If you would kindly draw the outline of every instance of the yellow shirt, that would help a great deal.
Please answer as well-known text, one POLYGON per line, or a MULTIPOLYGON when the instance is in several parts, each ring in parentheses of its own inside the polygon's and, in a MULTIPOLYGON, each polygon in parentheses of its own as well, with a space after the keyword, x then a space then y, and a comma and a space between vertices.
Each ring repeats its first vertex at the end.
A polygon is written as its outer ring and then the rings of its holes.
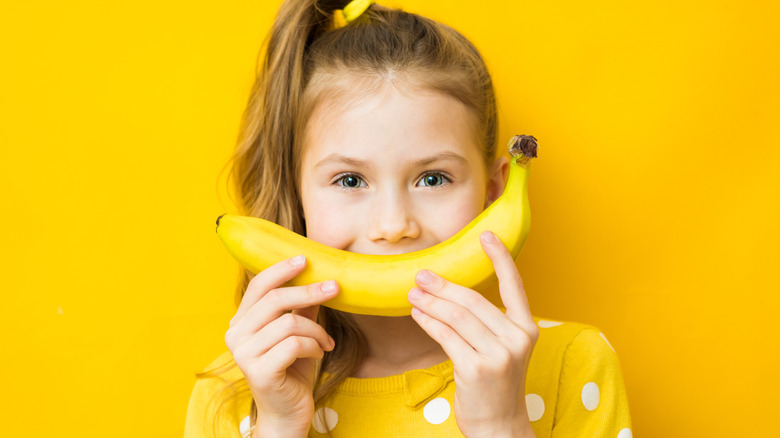
MULTIPOLYGON (((533 318, 540 328, 540 334, 531 356, 526 382, 526 403, 531 424, 537 437, 588 437, 631 438, 631 422, 622 373, 618 357, 602 333, 596 327, 572 322, 558 322, 533 318)), ((453 411, 454 386, 452 361, 447 361, 423 370, 412 370, 396 376, 377 378, 347 378, 336 390, 325 406, 317 406, 309 437, 460 437, 453 411)), ((218 377, 196 381, 190 400, 185 427, 185 438, 214 437, 211 430, 215 412, 209 406, 217 397, 217 392, 225 386, 218 377)), ((217 436, 221 438, 239 438, 250 435, 249 417, 251 396, 247 388, 245 393, 226 406, 218 422, 217 436)), ((229 381, 244 378, 237 367, 220 377, 229 381)), ((209 368, 231 361, 230 353, 226 352, 216 359, 209 368)))

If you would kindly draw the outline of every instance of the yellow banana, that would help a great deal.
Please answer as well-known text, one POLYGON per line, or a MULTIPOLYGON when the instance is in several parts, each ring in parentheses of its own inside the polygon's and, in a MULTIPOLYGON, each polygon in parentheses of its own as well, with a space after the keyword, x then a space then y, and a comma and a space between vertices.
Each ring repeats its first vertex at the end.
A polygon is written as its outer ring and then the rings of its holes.
POLYGON ((338 295, 323 304, 334 309, 352 313, 386 316, 410 315, 411 307, 406 295, 415 284, 415 275, 421 269, 428 269, 454 283, 479 291, 494 304, 503 308, 497 286, 497 280, 493 265, 481 247, 479 235, 489 229, 502 241, 516 260, 527 237, 530 227, 530 209, 527 194, 527 185, 531 159, 536 157, 537 144, 534 136, 513 136, 507 147, 511 156, 510 171, 504 193, 477 217, 456 234, 443 242, 423 250, 399 255, 375 255, 355 253, 333 248, 314 241, 269 221, 258 218, 223 214, 217 220, 217 233, 231 255, 250 271, 255 274, 280 261, 301 254, 307 257, 307 267, 285 286, 303 285, 333 279, 339 283, 340 291, 338 295))

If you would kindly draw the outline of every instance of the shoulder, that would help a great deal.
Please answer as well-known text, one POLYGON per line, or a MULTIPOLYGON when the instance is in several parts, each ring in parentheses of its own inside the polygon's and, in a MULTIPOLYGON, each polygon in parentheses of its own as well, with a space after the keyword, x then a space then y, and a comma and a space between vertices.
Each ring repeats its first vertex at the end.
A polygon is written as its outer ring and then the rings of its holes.
POLYGON ((565 347, 582 335, 585 337, 593 337, 594 334, 605 342, 605 338, 601 333, 600 329, 594 326, 573 321, 565 321, 548 319, 540 317, 533 316, 534 321, 540 329, 539 342, 543 342, 552 346, 565 347))
POLYGON ((617 354, 603 332, 596 326, 569 321, 557 321, 533 317, 539 328, 539 338, 533 350, 527 378, 527 400, 531 419, 537 421, 536 427, 547 431, 540 436, 580 436, 572 431, 582 430, 585 436, 607 436, 601 433, 618 433, 625 428, 630 428, 630 418, 621 368, 617 354))
POLYGON ((219 391, 224 387, 239 384, 245 381, 243 374, 234 361, 231 353, 228 351, 219 355, 204 368, 196 373, 196 379, 193 392, 194 395, 209 394, 219 391))
POLYGON ((581 357, 583 352, 591 356, 603 356, 609 352, 614 353, 606 338, 599 329, 591 325, 570 321, 553 320, 534 316, 534 321, 539 328, 539 337, 533 349, 528 372, 529 380, 556 386, 563 370, 564 364, 570 364, 573 355, 576 359, 581 357))
POLYGON ((233 360, 232 355, 229 351, 219 355, 207 366, 198 372, 189 401, 186 418, 184 437, 189 438, 219 436, 230 437, 239 436, 245 419, 248 414, 251 401, 251 394, 247 396, 248 391, 242 391, 246 386, 244 376, 233 360))
POLYGON ((559 321, 533 317, 539 329, 539 337, 532 353, 531 361, 529 365, 529 374, 533 372, 551 383, 571 373, 603 372, 620 368, 619 360, 614 349, 603 332, 595 326, 571 321, 559 321))
POLYGON ((211 363, 202 370, 202 372, 221 371, 225 371, 219 375, 223 379, 239 379, 244 377, 242 373, 236 364, 230 351, 225 351, 217 356, 211 363))
POLYGON ((534 316, 534 321, 539 328, 539 337, 532 353, 532 363, 547 368, 556 364, 562 365, 565 357, 568 362, 579 357, 594 359, 602 357, 616 356, 614 350, 604 334, 599 328, 591 325, 570 321, 551 320, 534 316))

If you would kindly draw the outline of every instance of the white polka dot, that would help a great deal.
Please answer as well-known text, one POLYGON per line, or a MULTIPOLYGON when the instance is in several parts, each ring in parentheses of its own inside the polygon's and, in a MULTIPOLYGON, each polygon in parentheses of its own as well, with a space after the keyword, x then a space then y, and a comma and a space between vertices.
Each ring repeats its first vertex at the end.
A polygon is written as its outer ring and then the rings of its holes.
POLYGON ((317 432, 324 434, 334 429, 338 422, 338 414, 331 408, 324 407, 317 410, 314 415, 312 425, 317 432))
POLYGON ((618 435, 618 438, 632 438, 633 436, 631 431, 629 428, 625 428, 621 430, 618 435))
POLYGON ((587 410, 591 411, 595 410, 598 406, 600 401, 600 393, 599 388, 597 384, 593 382, 588 382, 590 383, 585 384, 582 390, 581 398, 584 406, 587 410))
POLYGON ((443 398, 435 398, 426 404, 423 410, 424 417, 430 424, 440 424, 447 420, 450 414, 451 410, 449 402, 443 398))
POLYGON ((242 419, 239 426, 239 430, 242 437, 247 437, 251 434, 250 421, 250 416, 246 416, 246 417, 242 419))
POLYGON ((529 420, 532 422, 536 421, 542 418, 545 410, 545 405, 542 397, 537 394, 526 394, 526 403, 529 420))
POLYGON ((562 322, 552 321, 541 320, 537 323, 540 328, 549 328, 561 325, 563 324, 562 322))
POLYGON ((604 340, 613 351, 613 352, 615 351, 611 344, 609 342, 606 338, 604 334, 600 332, 599 333, 599 334, 604 340))

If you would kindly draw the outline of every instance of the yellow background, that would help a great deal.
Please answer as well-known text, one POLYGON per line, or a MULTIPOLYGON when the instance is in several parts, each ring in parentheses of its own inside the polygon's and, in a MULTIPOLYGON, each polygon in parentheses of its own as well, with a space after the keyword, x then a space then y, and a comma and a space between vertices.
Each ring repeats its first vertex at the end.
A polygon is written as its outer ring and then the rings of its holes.
MULTIPOLYGON (((778 291, 780 132, 778 2, 689 1, 625 2, 612 0, 552 2, 403 1, 383 2, 436 18, 461 30, 481 49, 494 76, 500 100, 501 144, 513 134, 534 134, 541 144, 530 182, 533 228, 519 263, 534 313, 550 319, 574 320, 600 326, 621 357, 637 437, 677 437, 778 436, 778 291)), ((279 1, 128 1, 3 1, 0 5, 0 159, 2 272, 0 314, 3 436, 39 437, 180 437, 194 374, 225 349, 223 337, 232 313, 236 267, 213 233, 216 216, 232 210, 218 173, 230 155, 253 75, 256 55, 279 1)))

